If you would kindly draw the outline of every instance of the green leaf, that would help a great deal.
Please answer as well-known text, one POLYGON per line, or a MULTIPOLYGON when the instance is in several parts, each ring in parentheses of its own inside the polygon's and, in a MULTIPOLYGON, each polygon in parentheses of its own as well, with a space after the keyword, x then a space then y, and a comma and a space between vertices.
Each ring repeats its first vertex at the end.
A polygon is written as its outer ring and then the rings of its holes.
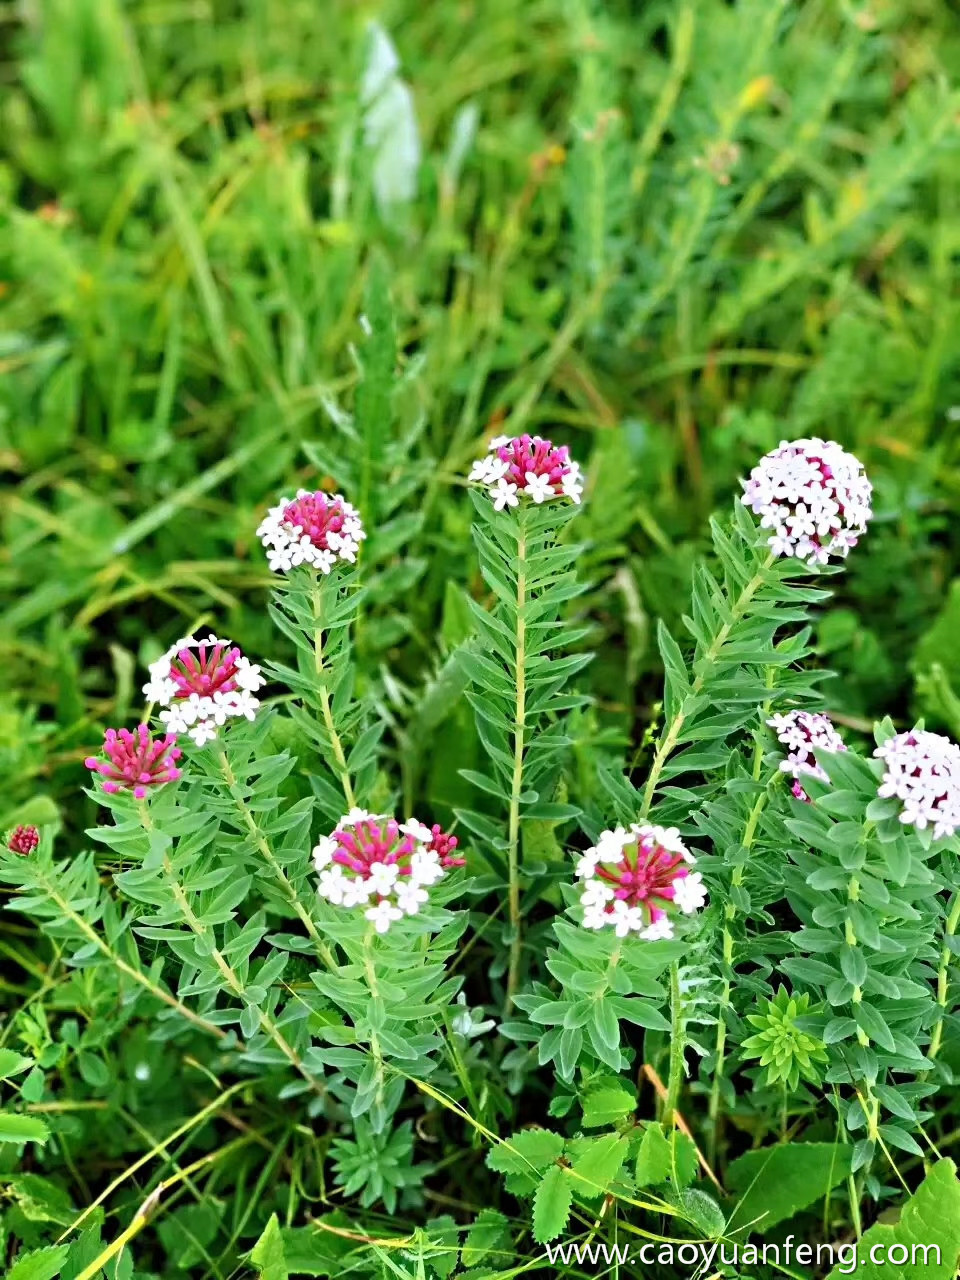
POLYGON ((316 1219, 311 1227, 288 1228, 282 1229, 281 1234, 288 1273, 292 1276, 331 1277, 344 1274, 349 1264, 344 1261, 357 1247, 356 1243, 324 1228, 325 1224, 349 1230, 353 1225, 348 1217, 339 1210, 316 1219))
POLYGON ((697 1161, 696 1146, 688 1136, 675 1129, 667 1136, 659 1123, 647 1124, 641 1143, 636 1163, 635 1178, 638 1186, 651 1186, 670 1181, 677 1187, 687 1186, 696 1176, 697 1161))
POLYGON ((486 1162, 491 1169, 505 1173, 520 1173, 543 1169, 557 1160, 563 1150, 564 1140, 561 1135, 542 1129, 526 1129, 515 1134, 489 1151, 486 1162))
POLYGON ((564 1230, 568 1222, 573 1192, 572 1179, 560 1165, 553 1165, 547 1172, 538 1187, 534 1198, 533 1233, 536 1242, 542 1244, 552 1240, 564 1230))
POLYGON ((6 1280, 52 1280, 59 1275, 69 1251, 69 1245, 45 1247, 19 1257, 7 1274, 6 1280))
POLYGON ((742 1193, 728 1226, 742 1229, 752 1223, 752 1230, 762 1233, 820 1200, 851 1172, 851 1147, 830 1143, 789 1143, 746 1153, 729 1165, 727 1182, 732 1191, 742 1193))
POLYGON ((42 1121, 34 1117, 6 1112, 0 1112, 0 1142, 13 1142, 20 1143, 30 1141, 43 1143, 49 1138, 49 1130, 47 1125, 42 1121))
MULTIPOLYGON (((858 1245, 858 1255, 862 1264, 855 1273, 864 1280, 953 1280, 960 1257, 960 1185, 953 1160, 945 1159, 934 1165, 914 1195, 906 1201, 897 1224, 877 1223, 864 1234, 858 1245), (898 1262, 902 1250, 906 1251, 907 1261, 898 1262), (893 1246, 901 1246, 891 1259, 890 1252, 893 1246)), ((827 1280, 839 1280, 845 1273, 842 1262, 830 1272, 827 1280)))
POLYGON ((705 1192, 697 1188, 688 1188, 682 1193, 680 1204, 689 1222, 708 1239, 716 1239, 724 1233, 725 1225, 725 1217, 719 1205, 705 1192))
POLYGON ((4 1080, 32 1065, 32 1059, 19 1054, 12 1050, 3 1047, 0 1051, 0 1080, 4 1080))
POLYGON ((469 1229, 461 1251, 461 1263, 463 1267, 474 1267, 488 1255, 507 1241, 509 1234, 509 1221, 504 1214, 492 1209, 486 1209, 481 1211, 469 1229))
POLYGON ((273 1213, 250 1253, 250 1261, 260 1269, 260 1280, 288 1280, 288 1269, 285 1257, 284 1246, 276 1213, 273 1213))
POLYGON ((854 1015, 858 1024, 867 1034, 871 1040, 879 1044, 890 1052, 896 1052, 896 1045, 891 1030, 882 1016, 874 1007, 866 1004, 857 1004, 854 1009, 854 1015))
POLYGON ((589 1199, 604 1194, 613 1180, 617 1177, 627 1155, 629 1143, 627 1138, 614 1133, 591 1139, 584 1139, 584 1145, 571 1167, 577 1176, 575 1180, 577 1194, 589 1199))
POLYGON ((633 1112, 636 1106, 636 1094, 622 1085, 612 1085, 596 1089, 586 1095, 583 1101, 583 1124, 586 1129, 611 1125, 617 1120, 633 1112))

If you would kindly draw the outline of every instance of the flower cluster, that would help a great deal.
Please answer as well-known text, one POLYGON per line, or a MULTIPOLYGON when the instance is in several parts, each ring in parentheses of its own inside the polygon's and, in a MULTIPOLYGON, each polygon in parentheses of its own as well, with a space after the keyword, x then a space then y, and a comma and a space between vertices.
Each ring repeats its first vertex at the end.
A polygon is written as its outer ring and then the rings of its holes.
POLYGON ((902 803, 900 821, 922 830, 932 825, 934 838, 953 835, 960 827, 960 747, 945 736, 922 730, 912 730, 890 738, 875 750, 874 755, 884 762, 884 774, 878 794, 884 798, 897 797, 902 803))
POLYGON ((27 856, 35 850, 39 844, 40 837, 38 827, 31 825, 17 825, 8 835, 6 843, 8 850, 22 856, 27 856))
POLYGON ((706 902, 706 893, 700 873, 689 870, 695 860, 680 838, 677 829, 633 823, 628 830, 621 827, 603 832, 595 846, 587 850, 578 861, 575 875, 585 883, 580 897, 584 927, 595 929, 611 926, 620 938, 633 933, 648 940, 673 938, 672 913, 693 914, 706 902))
MULTIPOLYGON (((400 825, 394 818, 355 808, 342 818, 337 828, 313 849, 314 866, 319 873, 318 890, 320 897, 334 904, 349 908, 365 906, 364 914, 379 933, 385 933, 392 923, 407 915, 415 915, 429 900, 428 888, 446 875, 444 859, 456 845, 456 838, 444 836, 438 827, 430 828, 413 818, 400 825)), ((447 861, 446 866, 458 865, 457 861, 447 861)))
POLYGON ((777 555, 797 557, 811 565, 826 564, 831 556, 843 558, 855 546, 872 515, 871 504, 872 487, 859 460, 835 443, 813 438, 781 443, 778 448, 764 456, 745 482, 741 501, 761 517, 761 526, 772 531, 767 543, 777 555))
POLYGON ((780 765, 780 770, 794 777, 792 792, 797 799, 808 802, 809 798, 801 783, 802 776, 814 777, 825 782, 829 781, 827 773, 816 761, 815 751, 840 752, 847 748, 828 717, 824 714, 795 710, 768 718, 767 724, 776 731, 779 742, 788 747, 788 755, 780 765))
POLYGON ((485 485, 497 511, 518 506, 521 496, 539 504, 554 498, 566 498, 578 504, 581 500, 583 486, 579 464, 571 460, 567 446, 556 447, 550 440, 525 434, 520 437, 498 437, 490 442, 488 456, 475 462, 468 479, 485 485))
POLYGON ((366 537, 357 509, 340 495, 301 489, 293 501, 286 498, 270 509, 255 533, 267 551, 269 567, 276 572, 285 572, 301 564, 309 565, 328 575, 338 561, 355 563, 360 542, 366 537))
POLYGON ((134 732, 122 728, 118 730, 108 729, 105 734, 103 750, 107 760, 88 756, 84 765, 105 779, 102 784, 104 792, 113 793, 125 790, 132 791, 135 799, 145 798, 149 788, 178 779, 181 775, 175 763, 183 753, 175 746, 176 738, 172 733, 154 740, 147 724, 140 724, 134 732))
POLYGON ((209 635, 204 640, 189 636, 179 640, 159 659, 149 667, 150 681, 142 687, 149 702, 160 704, 159 718, 170 734, 187 733, 198 746, 217 737, 217 729, 232 717, 253 720, 260 704, 254 695, 265 683, 258 666, 254 665, 229 641, 209 635))

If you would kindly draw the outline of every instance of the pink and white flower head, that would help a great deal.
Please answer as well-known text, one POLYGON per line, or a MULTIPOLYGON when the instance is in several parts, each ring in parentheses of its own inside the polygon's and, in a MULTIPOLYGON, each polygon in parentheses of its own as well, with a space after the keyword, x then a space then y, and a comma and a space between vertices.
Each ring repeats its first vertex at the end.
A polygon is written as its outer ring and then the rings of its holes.
POLYGON ((875 750, 874 756, 882 760, 885 767, 878 795, 883 798, 897 797, 902 803, 900 821, 922 830, 931 825, 934 838, 953 835, 960 827, 960 746, 944 736, 932 732, 915 729, 890 738, 875 750))
POLYGON ((357 509, 340 495, 299 489, 294 500, 284 498, 269 510, 256 532, 267 552, 269 567, 276 572, 284 572, 303 564, 310 565, 324 574, 329 574, 338 562, 355 563, 360 543, 366 536, 357 509))
POLYGON ((830 781, 826 772, 817 762, 814 751, 842 752, 848 749, 828 717, 823 714, 795 710, 768 718, 766 723, 775 730, 779 741, 788 748, 788 755, 780 765, 780 769, 794 778, 792 789, 795 798, 807 802, 811 801, 801 783, 802 776, 814 777, 825 782, 830 781))
POLYGON ((621 826, 603 832, 596 845, 582 854, 577 863, 576 875, 584 883, 579 902, 584 909, 583 926, 592 929, 613 928, 619 938, 634 934, 646 940, 670 939, 675 932, 671 917, 677 913, 693 914, 705 904, 706 893, 701 874, 691 870, 695 860, 680 838, 677 829, 645 824, 632 824, 627 830, 621 826))
POLYGON ((365 916, 379 933, 385 933, 395 921, 417 913, 429 900, 428 889, 445 875, 440 854, 430 846, 435 836, 429 827, 413 819, 401 825, 393 818, 354 808, 341 819, 337 828, 317 844, 313 851, 313 863, 319 873, 318 892, 320 897, 333 904, 347 908, 363 907, 365 916))
POLYGON ((253 695, 266 683, 258 666, 250 663, 237 646, 212 634, 202 639, 189 636, 179 640, 149 667, 150 680, 143 687, 143 693, 149 701, 160 706, 159 718, 168 732, 177 735, 185 733, 199 746, 217 737, 218 729, 230 719, 241 718, 254 719, 261 702, 253 695))
POLYGON ((6 847, 11 851, 21 856, 28 856, 38 847, 40 840, 40 835, 37 827, 33 825, 18 825, 7 835, 6 847))
POLYGON ((863 534, 872 515, 872 487, 859 460, 836 443, 814 438, 781 442, 778 448, 765 455, 743 483, 742 502, 761 518, 761 526, 772 531, 767 543, 778 556, 793 556, 811 565, 825 565, 832 556, 844 559, 863 534))
POLYGON ((181 754, 173 734, 154 739, 147 724, 140 724, 135 731, 108 729, 105 734, 103 751, 107 758, 87 757, 85 766, 103 777, 102 787, 105 792, 131 791, 136 799, 143 799, 147 794, 149 789, 178 779, 182 773, 175 765, 181 754))
POLYGON ((579 505, 582 496, 583 486, 579 464, 570 459, 568 446, 554 446, 552 442, 541 437, 526 434, 515 438, 500 436, 491 441, 487 456, 475 462, 468 478, 485 486, 496 510, 517 507, 523 498, 538 504, 557 498, 566 498, 579 505))

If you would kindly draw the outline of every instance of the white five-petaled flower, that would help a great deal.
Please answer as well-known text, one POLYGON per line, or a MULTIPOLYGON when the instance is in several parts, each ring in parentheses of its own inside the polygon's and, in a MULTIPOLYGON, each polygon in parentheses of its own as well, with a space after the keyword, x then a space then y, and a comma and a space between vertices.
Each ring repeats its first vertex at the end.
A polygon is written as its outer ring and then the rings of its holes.
POLYGON ((960 827, 960 746, 944 736, 928 731, 915 729, 892 737, 875 749, 874 756, 884 761, 884 775, 877 794, 883 798, 897 798, 902 802, 900 821, 923 830, 932 826, 934 839, 953 835, 960 827))
POLYGON ((706 892, 700 872, 690 870, 696 861, 681 839, 678 829, 635 823, 628 830, 621 826, 603 832, 595 845, 579 857, 575 873, 582 882, 579 902, 583 909, 583 926, 592 929, 612 928, 620 938, 633 934, 647 940, 665 939, 673 936, 672 916, 677 913, 693 914, 705 904, 706 892))
POLYGON ((238 647, 211 634, 201 639, 191 636, 182 637, 149 667, 149 681, 143 687, 144 697, 160 706, 159 717, 169 734, 187 734, 199 746, 217 737, 217 729, 233 718, 254 719, 261 703, 254 695, 266 683, 258 665, 251 664, 238 647))
POLYGON ((505 508, 511 508, 519 506, 519 500, 517 496, 517 485, 508 482, 502 477, 489 489, 494 502, 494 508, 499 511, 505 508))
POLYGON ((579 464, 571 460, 567 446, 556 446, 549 440, 526 434, 519 437, 498 436, 490 442, 488 455, 474 463, 469 474, 469 480, 485 486, 497 511, 517 507, 524 498, 538 505, 548 500, 564 498, 576 503, 581 501, 583 485, 579 464))
POLYGON ((795 797, 808 803, 810 798, 800 782, 803 776, 814 777, 824 782, 829 781, 826 771, 817 762, 814 751, 841 752, 846 750, 846 746, 827 715, 797 710, 771 716, 766 723, 776 731, 779 742, 788 748, 788 755, 780 764, 780 769, 794 778, 792 790, 795 797))
POLYGON ((317 885, 319 896, 336 905, 348 908, 363 906, 365 915, 378 933, 385 933, 398 919, 418 913, 429 901, 429 887, 444 877, 447 865, 458 865, 462 860, 444 862, 443 852, 452 838, 443 837, 447 844, 438 844, 437 832, 413 817, 400 825, 395 819, 355 807, 341 819, 337 828, 318 842, 313 851, 313 863, 319 873, 317 885))
POLYGON ((285 498, 269 510, 256 532, 266 550, 270 568, 277 572, 286 572, 300 565, 309 565, 326 575, 330 573, 339 560, 350 564, 355 562, 360 542, 366 537, 357 509, 340 495, 299 489, 294 500, 285 498))
POLYGON ((742 501, 761 518, 761 526, 771 531, 767 543, 776 556, 793 556, 811 565, 826 564, 831 557, 844 558, 865 532, 871 515, 872 487, 859 460, 836 443, 814 438, 780 442, 778 448, 765 455, 743 483, 742 501))

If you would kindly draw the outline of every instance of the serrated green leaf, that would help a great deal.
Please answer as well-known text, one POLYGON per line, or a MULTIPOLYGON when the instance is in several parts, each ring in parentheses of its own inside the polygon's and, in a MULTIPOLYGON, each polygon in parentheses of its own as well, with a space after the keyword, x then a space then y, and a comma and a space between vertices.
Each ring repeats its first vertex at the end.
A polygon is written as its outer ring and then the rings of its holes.
POLYGON ((612 1085, 596 1089, 587 1094, 583 1101, 583 1125, 587 1128, 591 1128, 611 1125, 617 1120, 634 1111, 636 1106, 636 1094, 622 1085, 612 1085))
POLYGON ((480 1212, 468 1230, 461 1252, 461 1263, 463 1267, 475 1267, 490 1253, 500 1248, 509 1239, 509 1221, 504 1214, 492 1209, 485 1209, 480 1212))
POLYGON ((0 1050, 0 1080, 6 1079, 24 1070, 32 1065, 32 1060, 10 1049, 4 1048, 0 1050))
POLYGON ((674 1128, 667 1136, 659 1123, 649 1123, 644 1131, 636 1161, 635 1178, 638 1186, 653 1186, 668 1182, 679 1188, 688 1185, 696 1177, 697 1161, 696 1146, 688 1136, 674 1128))
POLYGON ((571 1167, 577 1176, 575 1180, 577 1194, 588 1199, 604 1194, 613 1180, 617 1177, 627 1156, 629 1143, 626 1137, 615 1134, 608 1134, 597 1138, 583 1141, 588 1144, 583 1147, 571 1167))
POLYGON ((561 1135, 542 1129, 527 1129, 520 1131, 489 1151, 486 1160, 488 1167, 498 1172, 509 1173, 523 1173, 543 1169, 558 1159, 563 1150, 564 1140, 561 1135))
POLYGON ((724 1233, 725 1225, 725 1217, 720 1207, 710 1195, 697 1188, 687 1188, 680 1198, 680 1206, 691 1224, 708 1239, 716 1239, 724 1233))
POLYGON ((59 1275, 69 1251, 69 1245, 45 1247, 19 1257, 7 1274, 6 1280, 52 1280, 59 1275))
MULTIPOLYGON (((960 1260, 960 1185, 953 1160, 945 1159, 935 1164, 915 1193, 906 1201, 897 1224, 877 1223, 867 1231, 859 1242, 857 1251, 861 1264, 855 1273, 864 1280, 953 1280, 960 1260), (900 1251, 892 1258, 890 1252, 892 1246, 900 1246, 906 1251, 907 1261, 900 1263, 900 1251)), ((826 1280, 839 1280, 845 1273, 838 1264, 830 1273, 826 1280)))
POLYGON ((552 1240, 564 1230, 569 1218, 573 1192, 573 1181, 561 1166, 553 1164, 541 1181, 534 1196, 533 1233, 536 1242, 542 1244, 552 1240))
POLYGON ((0 1142, 22 1143, 28 1141, 43 1143, 49 1138, 49 1130, 45 1122, 35 1117, 6 1112, 0 1112, 0 1142))

